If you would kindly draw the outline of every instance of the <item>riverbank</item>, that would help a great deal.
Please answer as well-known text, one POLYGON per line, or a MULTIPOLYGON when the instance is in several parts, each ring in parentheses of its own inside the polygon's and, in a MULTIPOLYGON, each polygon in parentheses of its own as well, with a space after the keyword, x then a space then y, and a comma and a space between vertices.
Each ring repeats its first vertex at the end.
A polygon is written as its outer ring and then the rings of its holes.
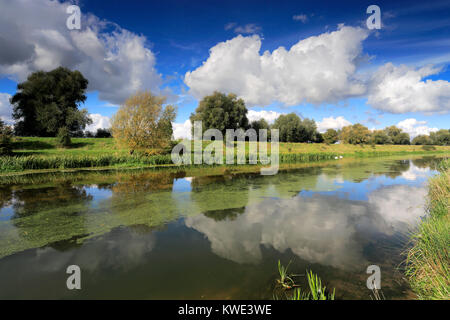
MULTIPOLYGON (((126 149, 117 148, 112 138, 74 138, 71 148, 58 148, 56 138, 31 138, 18 138, 13 147, 13 155, 0 157, 0 174, 41 170, 57 170, 89 168, 139 168, 165 166, 173 166, 170 154, 147 156, 141 156, 129 155, 126 149)), ((294 163, 311 162, 323 160, 331 160, 336 158, 347 157, 355 158, 418 154, 423 155, 450 154, 450 146, 422 146, 400 145, 356 145, 336 144, 332 145, 300 143, 280 143, 280 163, 294 163)))
POLYGON ((450 257, 448 251, 450 247, 450 219, 449 210, 450 188, 450 160, 447 159, 440 164, 439 168, 440 174, 434 177, 429 180, 428 201, 428 218, 422 222, 418 229, 413 235, 414 246, 409 251, 407 257, 406 274, 413 290, 417 295, 419 299, 431 300, 429 299, 450 300, 450 257))

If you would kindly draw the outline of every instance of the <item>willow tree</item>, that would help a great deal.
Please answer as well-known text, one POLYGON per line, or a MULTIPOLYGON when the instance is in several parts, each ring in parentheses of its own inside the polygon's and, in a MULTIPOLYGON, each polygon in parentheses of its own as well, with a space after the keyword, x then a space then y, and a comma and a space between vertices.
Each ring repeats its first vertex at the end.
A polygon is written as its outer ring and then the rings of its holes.
POLYGON ((156 96, 148 91, 145 92, 139 92, 129 98, 119 109, 112 119, 111 133, 119 145, 130 149, 130 153, 137 151, 141 153, 150 154, 160 153, 169 147, 173 132, 172 127, 172 121, 174 121, 176 116, 176 111, 174 106, 168 105, 164 106, 166 98, 162 96, 156 96))
POLYGON ((194 128, 194 121, 202 121, 202 131, 204 132, 209 129, 217 129, 225 136, 227 129, 234 129, 232 130, 241 129, 246 130, 249 126, 249 122, 247 116, 248 111, 243 100, 238 98, 235 94, 226 94, 218 92, 214 92, 212 95, 204 97, 200 102, 194 113, 191 114, 190 119, 192 124, 192 128, 194 128))
POLYGON ((16 121, 15 128, 16 135, 29 136, 56 136, 59 130, 64 127, 72 134, 80 134, 92 121, 86 109, 79 109, 80 105, 85 102, 86 98, 85 94, 88 84, 88 80, 78 71, 72 71, 66 68, 60 67, 49 72, 39 71, 30 74, 25 82, 17 84, 17 91, 11 99, 11 103, 13 106, 13 117, 16 121))

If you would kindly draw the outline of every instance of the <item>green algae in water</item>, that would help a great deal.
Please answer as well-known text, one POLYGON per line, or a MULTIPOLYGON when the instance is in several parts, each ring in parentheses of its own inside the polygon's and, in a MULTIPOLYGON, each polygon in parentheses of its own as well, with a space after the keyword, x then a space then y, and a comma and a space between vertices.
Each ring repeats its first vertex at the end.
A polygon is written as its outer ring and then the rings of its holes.
MULTIPOLYGON (((326 167, 310 167, 281 171, 277 175, 262 177, 257 173, 190 177, 192 192, 172 192, 173 181, 180 177, 185 176, 187 172, 155 170, 132 173, 112 174, 98 177, 98 173, 93 173, 110 193, 109 197, 92 206, 92 196, 86 194, 82 185, 72 185, 67 179, 60 183, 55 184, 47 183, 44 189, 32 184, 32 190, 15 190, 14 185, 3 187, 1 193, 3 205, 11 201, 12 194, 17 198, 13 206, 15 213, 11 220, 0 221, 0 257, 5 256, 28 249, 42 247, 54 242, 75 238, 79 244, 88 239, 104 234, 119 226, 145 225, 149 227, 155 227, 182 218, 207 212, 229 210, 257 203, 268 197, 275 198, 288 198, 294 196, 303 190, 312 191, 332 191, 340 188, 334 181, 362 181, 373 175, 383 174, 394 177, 409 169, 409 162, 393 160, 387 162, 371 160, 342 163, 336 162, 326 167)), ((94 178, 89 185, 97 186, 94 178)))

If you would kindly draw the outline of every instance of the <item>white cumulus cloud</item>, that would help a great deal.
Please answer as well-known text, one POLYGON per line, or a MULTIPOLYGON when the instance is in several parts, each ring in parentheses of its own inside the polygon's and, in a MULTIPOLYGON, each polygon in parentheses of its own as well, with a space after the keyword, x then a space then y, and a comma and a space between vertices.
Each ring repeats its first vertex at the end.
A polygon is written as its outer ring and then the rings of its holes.
POLYGON ((282 113, 280 113, 273 111, 269 111, 263 110, 261 111, 249 110, 247 114, 247 118, 249 119, 249 122, 256 121, 261 119, 265 119, 269 124, 273 123, 282 113))
POLYGON ((189 119, 182 123, 172 123, 173 133, 174 139, 191 139, 191 126, 192 126, 190 121, 189 119))
POLYGON ((150 89, 157 93, 162 81, 160 76, 155 69, 155 57, 153 53, 148 47, 146 38, 126 30, 115 24, 102 20, 91 14, 82 12, 81 30, 69 30, 66 26, 66 21, 69 16, 65 9, 72 3, 44 0, 22 0, 16 1, 0 0, 0 75, 7 76, 22 82, 32 72, 38 70, 48 71, 60 66, 80 70, 89 81, 88 91, 98 91, 100 99, 116 104, 120 104, 130 95, 138 90, 150 89))
POLYGON ((109 117, 101 115, 102 114, 89 114, 89 116, 92 120, 93 122, 91 125, 87 126, 85 130, 87 131, 94 132, 94 133, 99 129, 107 129, 111 127, 111 121, 109 117))
POLYGON ((324 132, 328 129, 333 129, 338 130, 344 127, 352 124, 351 122, 347 120, 342 116, 339 116, 335 118, 333 117, 323 118, 322 121, 317 122, 318 131, 320 132, 324 132))
POLYGON ((7 93, 0 93, 0 119, 4 121, 9 124, 13 123, 12 114, 12 107, 9 101, 11 97, 11 95, 7 93))
POLYGON ((373 75, 371 81, 368 98, 368 103, 373 107, 377 109, 393 113, 421 112, 426 113, 442 113, 450 111, 450 82, 443 80, 438 80, 434 81, 429 79, 424 80, 424 78, 438 73, 440 69, 428 66, 417 69, 403 65, 395 66, 391 63, 387 63, 376 71, 373 75))
POLYGON ((438 128, 432 128, 427 126, 427 121, 418 121, 418 120, 414 118, 410 118, 399 122, 396 126, 398 127, 409 134, 411 138, 413 138, 418 135, 427 135, 431 132, 435 132, 438 131, 438 128))
POLYGON ((201 98, 217 90, 225 92, 232 92, 243 98, 250 105, 267 105, 275 101, 283 103, 290 106, 306 102, 318 104, 324 102, 334 102, 348 97, 357 96, 365 93, 366 87, 355 75, 358 62, 362 57, 362 41, 369 35, 366 30, 359 28, 340 26, 338 30, 333 32, 310 37, 299 41, 288 50, 281 46, 272 52, 267 51, 260 55, 261 39, 258 35, 245 37, 240 35, 230 40, 219 43, 210 49, 210 57, 198 68, 185 74, 185 84, 191 88, 189 92, 197 98, 201 98))

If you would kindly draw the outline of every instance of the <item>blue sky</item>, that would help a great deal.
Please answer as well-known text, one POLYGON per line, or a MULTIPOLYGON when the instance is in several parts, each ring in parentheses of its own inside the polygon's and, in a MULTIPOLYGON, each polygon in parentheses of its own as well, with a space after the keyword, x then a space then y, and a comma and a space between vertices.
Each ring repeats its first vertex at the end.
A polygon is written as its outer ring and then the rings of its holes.
MULTIPOLYGON (((398 123, 406 119, 415 119, 404 126, 413 133, 429 132, 430 128, 449 128, 450 95, 448 91, 450 78, 450 1, 260 1, 177 1, 173 0, 155 1, 82 0, 76 2, 81 8, 83 32, 89 27, 99 26, 102 20, 110 23, 105 29, 94 32, 99 40, 115 28, 129 32, 127 44, 135 40, 152 55, 142 69, 152 74, 148 81, 141 73, 137 82, 139 89, 159 90, 169 96, 169 102, 178 105, 177 123, 184 123, 196 107, 201 93, 207 93, 208 82, 218 86, 217 90, 228 91, 234 85, 226 80, 247 76, 246 71, 239 71, 239 57, 229 60, 229 69, 210 59, 210 49, 226 41, 230 47, 237 45, 236 36, 251 37, 256 34, 261 45, 260 56, 267 50, 271 53, 283 46, 288 52, 292 46, 311 37, 339 31, 342 24, 368 33, 360 42, 362 49, 357 59, 350 62, 357 68, 349 77, 347 70, 343 76, 352 84, 355 78, 363 78, 365 89, 357 94, 350 94, 341 88, 330 89, 334 94, 319 93, 322 98, 313 98, 314 84, 301 84, 298 90, 306 92, 297 94, 292 103, 276 100, 280 96, 267 95, 267 101, 255 98, 248 103, 250 110, 282 113, 293 112, 320 122, 330 117, 330 126, 337 125, 335 119, 341 117, 350 123, 360 122, 371 128, 380 128, 398 123), (401 89, 407 97, 398 96, 405 108, 383 106, 379 99, 388 97, 392 90, 396 90, 396 81, 380 82, 386 92, 372 92, 371 76, 388 62, 394 66, 390 74, 408 75, 417 93, 408 92, 408 87, 401 89), (367 6, 377 4, 381 8, 382 29, 369 31, 366 26, 367 6), (209 59, 210 74, 199 68, 209 59), (195 79, 189 82, 184 79, 187 72, 195 73, 195 79), (436 69, 432 72, 417 72, 427 66, 436 69), (424 107, 408 106, 412 101, 419 101, 424 107), (219 70, 227 70, 227 75, 212 75, 219 70), (404 64, 410 69, 400 71, 396 68, 404 64), (86 21, 86 17, 96 17, 96 22, 86 21), (423 74, 417 81, 413 72, 423 74), (426 94, 427 100, 416 99, 426 94), (367 103, 371 94, 374 103, 367 103), (425 80, 434 82, 424 86, 425 80)), ((71 60, 50 50, 47 57, 37 50, 35 56, 44 55, 32 63, 12 65, 0 69, 0 93, 12 95, 16 92, 16 83, 38 67, 53 68, 52 60, 76 69, 86 55, 71 60)), ((96 76, 101 70, 87 79, 93 83, 85 106, 91 113, 109 117, 114 114, 123 96, 115 96, 113 91, 119 91, 120 83, 109 85, 107 77, 96 76)), ((31 10, 29 14, 55 19, 55 23, 42 22, 42 32, 49 34, 29 39, 24 31, 23 41, 32 43, 36 48, 42 46, 43 37, 50 38, 52 28, 71 41, 78 43, 67 30, 59 29, 54 12, 56 6, 47 5, 48 0, 36 0, 42 5, 31 10)), ((27 15, 18 4, 8 15, 16 14, 18 19, 27 15)), ((7 28, 16 26, 5 18, 0 24, 6 38, 7 28)), ((126 55, 117 67, 123 74, 127 67, 126 55)), ((240 96, 248 97, 253 84, 248 82, 245 89, 240 96)), ((138 70, 124 76, 124 81, 134 81, 138 70)), ((261 83, 278 87, 270 79, 260 78, 261 83)), ((39 22, 31 21, 33 30, 41 28, 39 22)), ((282 74, 283 81, 298 75, 282 74)), ((82 37, 84 47, 89 47, 89 41, 82 37)), ((0 0, 3 9, 7 5, 6 0, 0 0)), ((63 8, 71 3, 59 1, 63 8)), ((120 38, 112 36, 108 39, 114 41, 120 38)), ((288 90, 297 91, 293 84, 288 90)), ((341 47, 339 43, 329 50, 341 47)), ((74 49, 84 51, 81 45, 74 49)), ((57 17, 63 22, 66 17, 57 17)), ((319 90, 328 90, 326 85, 319 90)), ((123 90, 124 95, 131 90, 123 90)))

